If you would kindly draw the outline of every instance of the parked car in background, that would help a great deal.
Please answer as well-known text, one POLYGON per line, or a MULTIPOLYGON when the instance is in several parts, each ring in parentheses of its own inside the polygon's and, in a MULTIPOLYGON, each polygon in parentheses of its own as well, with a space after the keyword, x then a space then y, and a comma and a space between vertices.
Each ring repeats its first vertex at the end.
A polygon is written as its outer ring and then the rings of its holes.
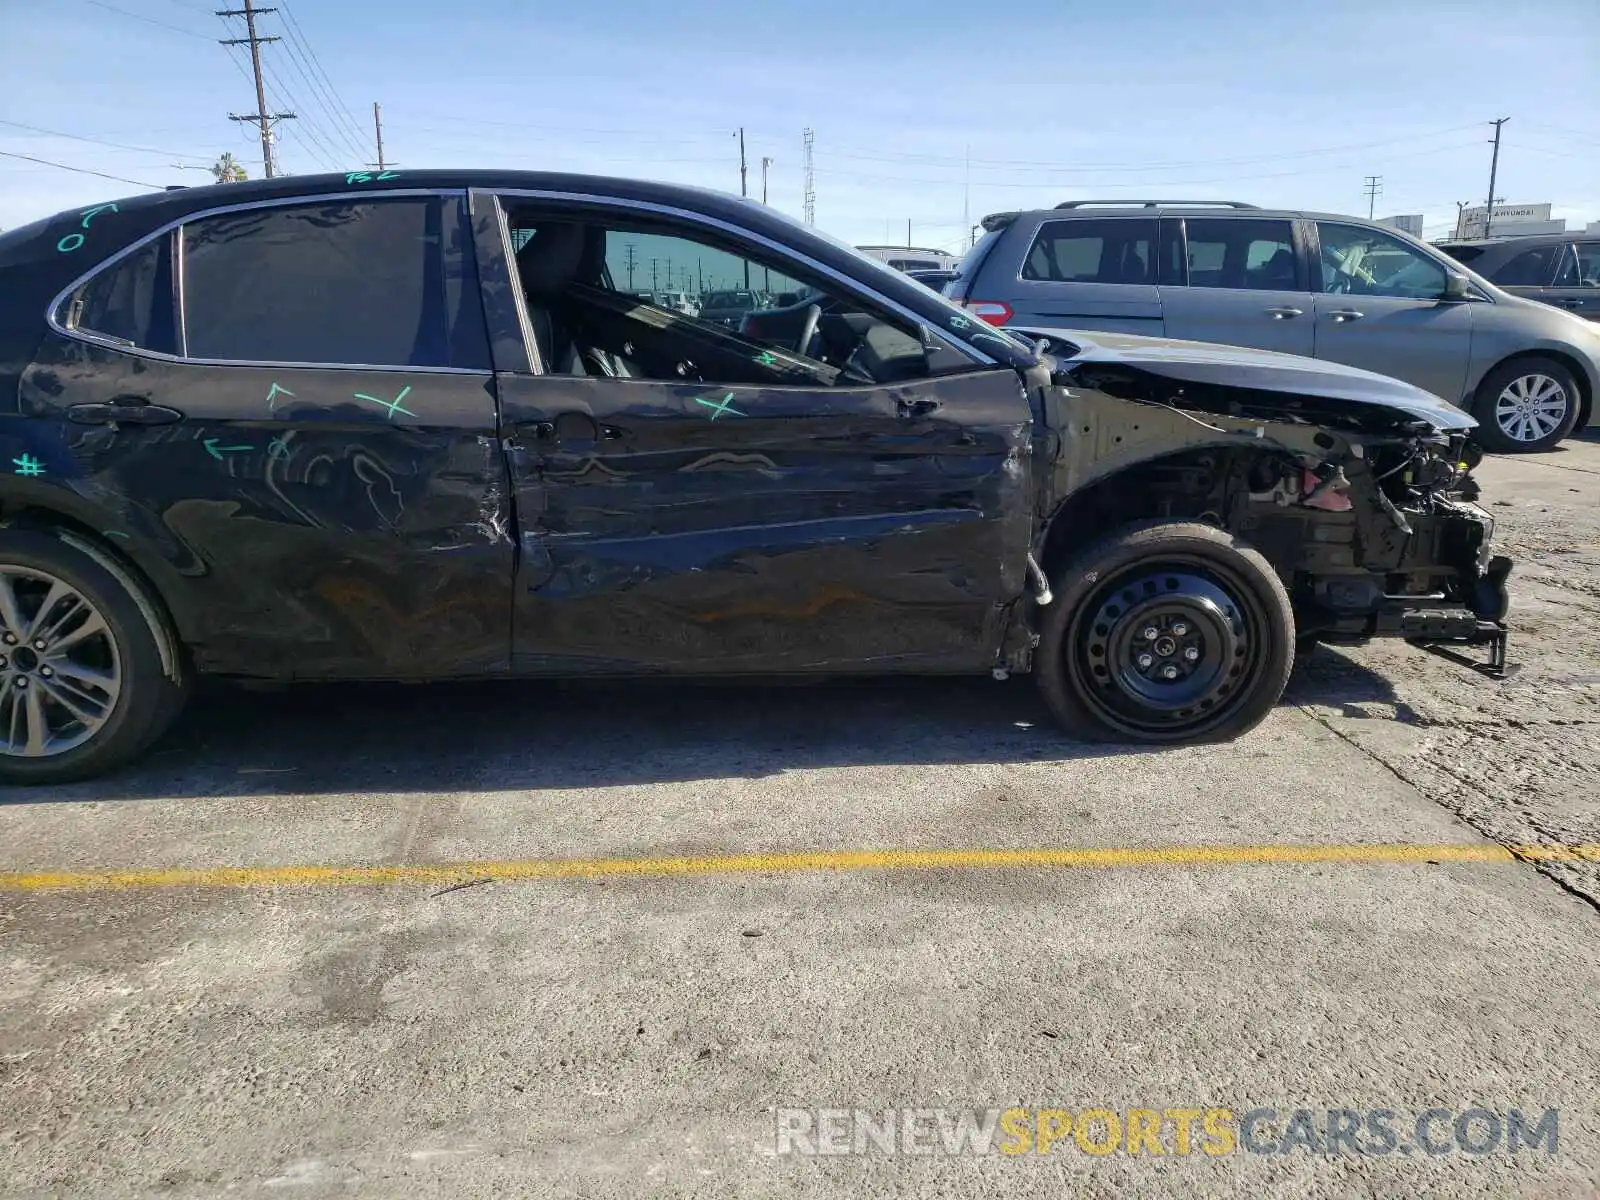
POLYGON ((736 289, 703 293, 700 299, 699 314, 702 319, 737 330, 746 314, 762 305, 762 299, 758 293, 752 290, 736 289))
POLYGON ((937 292, 941 292, 945 286, 956 278, 956 272, 953 268, 945 270, 910 270, 906 272, 909 277, 937 292))
POLYGON ((860 252, 885 263, 892 268, 905 272, 933 270, 951 270, 957 265, 958 257, 942 250, 900 246, 887 246, 872 245, 856 247, 860 252))
POLYGON ((1574 429, 1594 422, 1600 381, 1600 327, 1505 291, 1457 260, 1392 228, 1354 217, 1259 208, 1239 202, 1072 202, 1046 210, 1000 213, 984 218, 985 234, 961 263, 945 294, 991 324, 1042 331, 1111 330, 1252 347, 1339 362, 1407 381, 1470 411, 1480 420, 1480 443, 1495 451, 1548 450, 1574 429))
POLYGON ((669 290, 653 292, 652 300, 657 306, 678 312, 693 315, 699 311, 696 302, 684 291, 669 290))
POLYGON ((1438 248, 1508 292, 1565 309, 1589 321, 1600 322, 1600 234, 1562 234, 1444 243, 1438 248))
POLYGON ((1290 674, 1298 636, 1484 645, 1503 666, 1508 559, 1492 553, 1493 518, 1476 504, 1470 417, 1409 385, 1328 363, 1103 333, 1043 355, 903 277, 765 206, 698 188, 563 173, 403 171, 382 182, 365 175, 296 176, 160 192, 67 212, 0 235, 0 681, 0 782, 39 783, 94 775, 136 757, 174 720, 197 673, 284 681, 493 677, 1035 673, 1056 719, 1089 737, 1162 743, 1235 738, 1269 714, 1290 674), (624 293, 610 267, 639 249, 805 294, 799 304, 746 315, 738 330, 624 293))

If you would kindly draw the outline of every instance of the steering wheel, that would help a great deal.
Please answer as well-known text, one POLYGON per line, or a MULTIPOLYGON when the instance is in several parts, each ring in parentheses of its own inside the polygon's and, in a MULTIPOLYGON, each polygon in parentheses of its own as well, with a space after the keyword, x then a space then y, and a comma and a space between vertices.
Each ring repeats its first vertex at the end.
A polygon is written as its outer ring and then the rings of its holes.
POLYGON ((794 348, 796 353, 808 357, 808 350, 818 328, 822 309, 815 302, 806 307, 803 326, 794 348))

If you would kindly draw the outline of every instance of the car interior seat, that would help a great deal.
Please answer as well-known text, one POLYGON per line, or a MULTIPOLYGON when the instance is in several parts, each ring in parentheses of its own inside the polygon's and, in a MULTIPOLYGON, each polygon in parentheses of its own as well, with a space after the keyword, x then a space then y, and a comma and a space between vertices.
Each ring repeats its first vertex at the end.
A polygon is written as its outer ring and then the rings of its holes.
POLYGON ((603 274, 605 233, 602 229, 566 223, 540 225, 516 256, 518 275, 526 297, 529 320, 544 370, 551 373, 624 377, 632 373, 624 360, 598 347, 580 344, 576 331, 578 323, 569 289, 575 284, 601 285, 603 274))
POLYGON ((1292 251, 1286 248, 1280 248, 1260 267, 1250 273, 1250 283, 1253 288, 1263 290, 1294 290, 1297 285, 1295 257, 1292 251))

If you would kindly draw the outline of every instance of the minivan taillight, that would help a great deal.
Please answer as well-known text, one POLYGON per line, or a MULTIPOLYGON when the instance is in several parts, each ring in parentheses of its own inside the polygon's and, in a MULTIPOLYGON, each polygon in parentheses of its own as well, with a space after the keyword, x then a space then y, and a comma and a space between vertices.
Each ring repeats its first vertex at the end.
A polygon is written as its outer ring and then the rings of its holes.
POLYGON ((981 301, 970 300, 965 302, 964 308, 983 321, 993 326, 1003 326, 1013 316, 1013 309, 1003 302, 981 301))

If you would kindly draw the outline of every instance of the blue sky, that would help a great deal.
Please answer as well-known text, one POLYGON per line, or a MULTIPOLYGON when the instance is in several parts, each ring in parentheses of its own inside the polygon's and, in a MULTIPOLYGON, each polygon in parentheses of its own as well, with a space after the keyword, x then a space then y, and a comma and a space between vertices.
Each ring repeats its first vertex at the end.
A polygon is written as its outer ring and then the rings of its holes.
MULTIPOLYGON (((261 33, 289 36, 264 48, 272 106, 301 114, 282 128, 281 163, 290 172, 344 169, 371 158, 371 102, 383 103, 386 155, 403 166, 552 168, 635 175, 739 190, 737 128, 745 126, 751 195, 760 194, 760 159, 770 156, 770 202, 798 216, 802 206, 801 128, 814 128, 818 225, 853 242, 911 239, 919 245, 959 245, 963 216, 1087 197, 1235 198, 1270 205, 1365 213, 1364 175, 1384 177, 1377 214, 1425 212, 1431 235, 1449 230, 1457 201, 1481 202, 1488 185, 1490 118, 1507 116, 1497 192, 1511 202, 1552 201, 1573 226, 1600 219, 1600 5, 1594 1, 1330 0, 1315 5, 1279 0, 1146 0, 1121 5, 1075 0, 1017 7, 896 0, 526 0, 290 0, 260 20, 261 33)), ((156 184, 206 182, 202 167, 226 149, 259 175, 259 145, 226 115, 254 109, 242 53, 215 44, 229 33, 203 0, 0 0, 0 150, 156 184)), ((0 154, 0 228, 139 188, 0 154)))

